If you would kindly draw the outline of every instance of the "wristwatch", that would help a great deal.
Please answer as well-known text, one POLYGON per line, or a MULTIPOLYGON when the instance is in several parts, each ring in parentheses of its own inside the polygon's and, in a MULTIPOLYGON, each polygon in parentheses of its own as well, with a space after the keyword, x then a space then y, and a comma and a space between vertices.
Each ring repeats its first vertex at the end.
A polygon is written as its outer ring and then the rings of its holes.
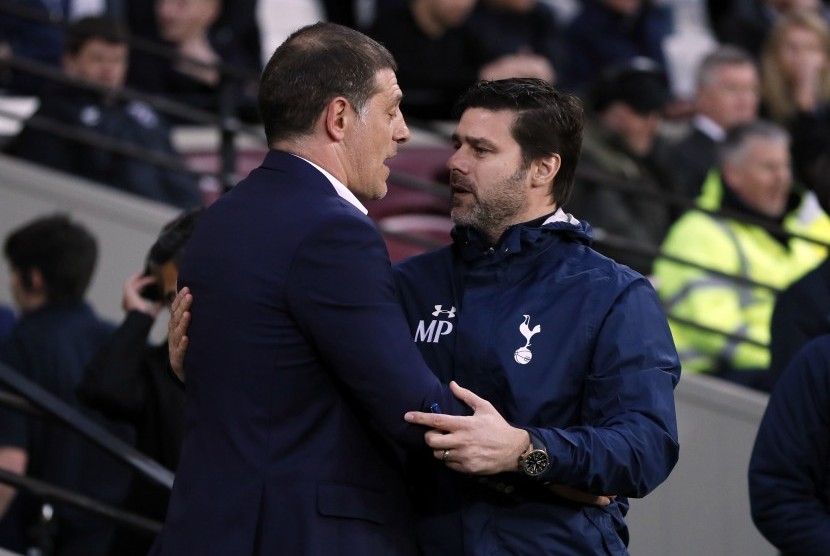
MULTIPOLYGON (((519 466, 519 470, 528 476, 535 477, 547 470, 550 465, 550 461, 547 453, 544 447, 536 448, 534 444, 534 436, 530 434, 531 441, 528 447, 518 458, 519 466)), ((537 441, 540 446, 542 443, 537 441)))

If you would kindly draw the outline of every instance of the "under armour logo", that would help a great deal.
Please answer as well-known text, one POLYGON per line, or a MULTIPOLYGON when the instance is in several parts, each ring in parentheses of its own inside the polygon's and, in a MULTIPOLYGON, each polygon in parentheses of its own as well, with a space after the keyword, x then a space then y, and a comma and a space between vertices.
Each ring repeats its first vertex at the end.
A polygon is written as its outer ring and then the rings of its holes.
POLYGON ((442 305, 435 305, 435 311, 431 315, 436 317, 442 314, 446 314, 448 318, 454 318, 457 309, 453 306, 448 310, 443 310, 442 305))

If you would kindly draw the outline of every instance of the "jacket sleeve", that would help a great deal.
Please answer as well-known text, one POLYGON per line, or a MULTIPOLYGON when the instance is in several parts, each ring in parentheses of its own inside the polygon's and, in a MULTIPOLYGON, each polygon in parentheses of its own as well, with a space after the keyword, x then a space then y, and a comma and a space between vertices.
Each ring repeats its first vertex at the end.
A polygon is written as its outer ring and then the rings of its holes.
POLYGON ((379 428, 399 442, 413 446, 423 446, 423 427, 407 424, 403 418, 405 412, 412 410, 427 411, 431 403, 438 402, 446 413, 468 414, 469 410, 454 397, 447 386, 441 384, 424 362, 412 339, 402 310, 397 301, 390 264, 383 240, 371 221, 345 214, 326 222, 307 237, 296 253, 288 283, 287 296, 291 313, 333 374, 352 392, 379 428))
POLYGON ((814 555, 826 554, 830 541, 830 512, 828 508, 827 469, 830 453, 830 336, 824 336, 807 345, 793 360, 776 385, 758 431, 749 466, 749 489, 752 518, 759 531, 781 551, 787 554, 814 555))
POLYGON ((100 411, 112 419, 134 422, 143 408, 147 394, 147 384, 143 372, 146 354, 148 350, 147 339, 154 321, 149 315, 136 311, 130 311, 122 324, 116 331, 110 342, 102 347, 87 368, 85 376, 77 391, 80 401, 90 407, 100 411))
POLYGON ((598 333, 592 361, 585 383, 582 404, 582 425, 561 429, 533 429, 545 442, 552 465, 540 479, 596 493, 640 497, 645 496, 667 478, 678 459, 679 447, 673 391, 680 378, 680 366, 669 329, 655 293, 644 278, 629 284, 617 297, 606 316, 598 333))
POLYGON ((773 311, 771 320, 770 369, 777 380, 798 351, 812 339, 828 329, 827 315, 821 315, 824 305, 815 303, 814 295, 810 288, 813 280, 804 282, 798 281, 785 290, 778 294, 773 311))

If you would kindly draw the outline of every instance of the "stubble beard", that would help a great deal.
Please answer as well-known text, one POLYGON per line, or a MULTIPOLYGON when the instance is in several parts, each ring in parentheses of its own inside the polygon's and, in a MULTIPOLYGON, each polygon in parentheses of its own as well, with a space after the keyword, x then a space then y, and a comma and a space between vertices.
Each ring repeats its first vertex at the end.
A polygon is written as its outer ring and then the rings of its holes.
POLYGON ((486 198, 480 197, 476 186, 462 176, 453 176, 453 183, 458 183, 471 191, 471 204, 465 206, 457 202, 453 195, 453 207, 451 211, 451 218, 456 225, 473 227, 495 243, 507 227, 518 222, 519 216, 525 212, 527 207, 527 196, 522 188, 528 169, 519 167, 512 175, 493 185, 491 195, 486 198))

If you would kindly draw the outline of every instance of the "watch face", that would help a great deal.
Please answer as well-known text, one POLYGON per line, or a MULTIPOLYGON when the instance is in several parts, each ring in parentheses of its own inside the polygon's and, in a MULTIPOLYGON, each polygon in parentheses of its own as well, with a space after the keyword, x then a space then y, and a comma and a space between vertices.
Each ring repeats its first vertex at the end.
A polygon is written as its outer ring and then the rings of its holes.
POLYGON ((549 462, 547 454, 544 450, 532 450, 523 461, 525 474, 532 476, 536 476, 545 471, 548 466, 549 462))

